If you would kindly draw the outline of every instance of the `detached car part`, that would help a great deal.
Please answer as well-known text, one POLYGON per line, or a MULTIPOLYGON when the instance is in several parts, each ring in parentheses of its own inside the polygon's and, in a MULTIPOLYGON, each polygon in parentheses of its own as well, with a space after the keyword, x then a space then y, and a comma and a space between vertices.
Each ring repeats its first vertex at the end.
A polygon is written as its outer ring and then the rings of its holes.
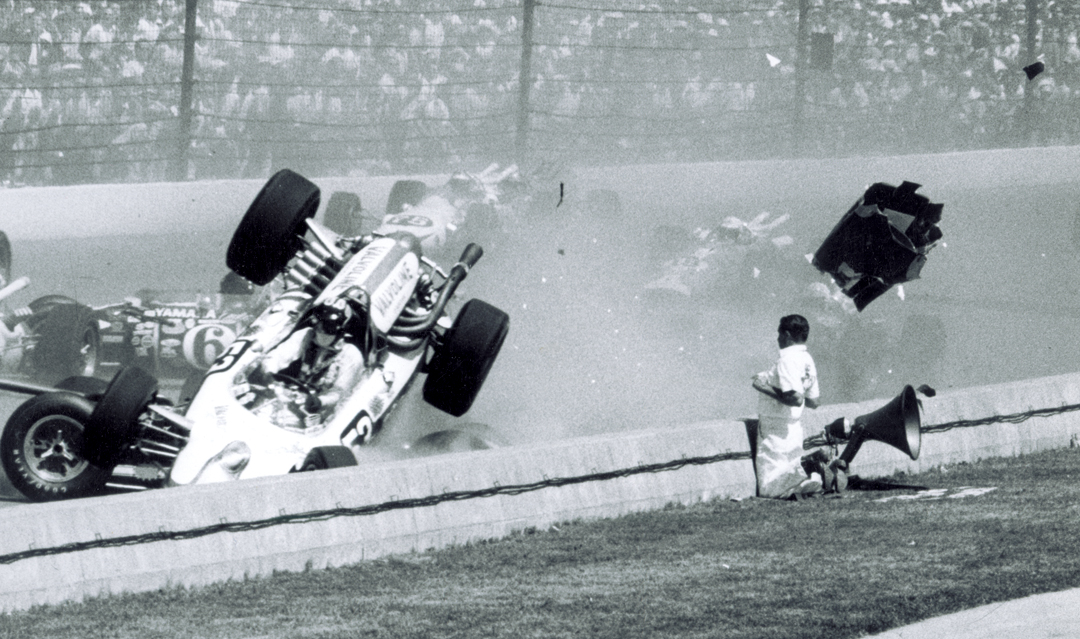
POLYGON ((921 185, 905 181, 899 187, 877 182, 870 186, 833 229, 813 256, 812 263, 818 270, 831 276, 860 311, 894 285, 919 278, 929 252, 943 237, 938 225, 941 219, 943 204, 930 202, 928 198, 915 192, 921 185))

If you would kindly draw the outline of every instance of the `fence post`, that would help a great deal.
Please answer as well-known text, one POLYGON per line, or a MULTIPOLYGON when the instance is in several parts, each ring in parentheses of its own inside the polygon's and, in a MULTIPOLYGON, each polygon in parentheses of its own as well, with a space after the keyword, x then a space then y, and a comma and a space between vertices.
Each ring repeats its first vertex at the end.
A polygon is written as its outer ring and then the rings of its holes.
POLYGON ((172 168, 171 175, 173 181, 183 181, 187 179, 188 155, 191 143, 191 132, 194 74, 197 4, 197 0, 186 0, 184 38, 184 47, 182 67, 180 104, 178 110, 177 146, 172 168))
MULTIPOLYGON (((1038 84, 1035 79, 1025 80, 1024 91, 1024 103, 1022 109, 1021 135, 1022 133, 1021 146, 1031 146, 1034 142, 1035 132, 1036 104, 1038 89, 1038 84)), ((1038 0, 1025 0, 1026 18, 1026 33, 1024 57, 1024 65, 1036 63, 1036 41, 1038 33, 1038 0)))
POLYGON ((531 76, 532 40, 534 11, 536 4, 536 0, 524 0, 523 5, 522 36, 522 51, 519 75, 519 90, 517 115, 515 149, 516 159, 519 165, 525 163, 528 153, 529 101, 531 85, 531 76))
POLYGON ((806 53, 808 34, 808 16, 810 5, 809 0, 799 0, 795 68, 795 94, 794 99, 792 151, 795 157, 801 157, 803 153, 804 138, 805 78, 807 72, 806 53))

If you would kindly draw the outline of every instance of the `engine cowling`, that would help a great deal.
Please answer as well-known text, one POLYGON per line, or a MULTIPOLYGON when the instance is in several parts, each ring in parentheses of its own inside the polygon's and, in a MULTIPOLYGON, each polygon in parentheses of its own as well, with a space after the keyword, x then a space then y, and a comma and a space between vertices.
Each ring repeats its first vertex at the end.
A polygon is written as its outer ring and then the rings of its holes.
POLYGON ((344 295, 352 289, 361 289, 370 299, 370 317, 372 325, 381 332, 387 332, 393 325, 413 294, 420 277, 420 262, 421 248, 419 240, 410 234, 401 233, 375 239, 363 248, 346 263, 316 299, 315 304, 344 295))

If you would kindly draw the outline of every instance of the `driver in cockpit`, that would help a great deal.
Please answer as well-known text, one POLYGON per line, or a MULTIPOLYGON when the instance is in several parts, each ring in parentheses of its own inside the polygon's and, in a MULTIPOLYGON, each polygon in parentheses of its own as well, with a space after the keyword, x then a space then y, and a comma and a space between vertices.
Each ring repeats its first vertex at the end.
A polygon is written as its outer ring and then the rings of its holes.
MULTIPOLYGON (((358 347, 344 338, 347 327, 354 321, 354 311, 343 299, 334 299, 317 305, 310 312, 308 325, 295 331, 292 335, 267 353, 248 377, 251 382, 274 390, 280 400, 288 399, 284 407, 298 420, 307 426, 331 413, 346 391, 356 383, 364 367, 364 358, 358 347)), ((286 415, 279 415, 286 422, 294 421, 286 415)))

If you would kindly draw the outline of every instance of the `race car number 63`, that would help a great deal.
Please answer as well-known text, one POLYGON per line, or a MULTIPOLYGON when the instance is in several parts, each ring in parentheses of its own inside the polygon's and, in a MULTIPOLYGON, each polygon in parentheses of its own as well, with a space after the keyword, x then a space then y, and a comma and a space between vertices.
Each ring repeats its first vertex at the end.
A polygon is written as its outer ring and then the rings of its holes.
POLYGON ((206 375, 225 371, 232 367, 252 343, 247 340, 242 339, 232 342, 218 358, 213 363, 207 371, 206 375))
POLYGON ((182 345, 183 356, 190 364, 199 369, 207 369, 221 356, 225 354, 227 347, 234 342, 236 335, 232 329, 224 325, 208 324, 197 326, 185 334, 182 345))

